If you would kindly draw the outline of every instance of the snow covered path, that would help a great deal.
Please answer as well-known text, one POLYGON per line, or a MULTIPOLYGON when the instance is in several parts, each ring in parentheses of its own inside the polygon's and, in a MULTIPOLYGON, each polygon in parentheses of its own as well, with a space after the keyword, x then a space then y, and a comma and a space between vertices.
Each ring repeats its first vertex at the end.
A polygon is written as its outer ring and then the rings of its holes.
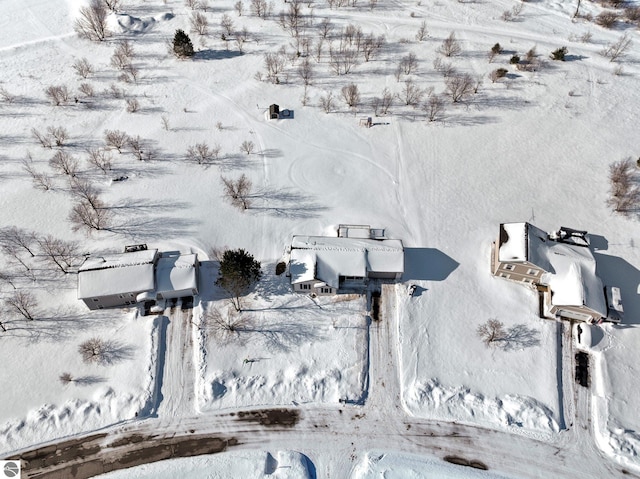
POLYGON ((195 412, 194 398, 195 394, 195 376, 193 354, 192 317, 193 313, 191 308, 185 308, 179 305, 170 309, 169 320, 166 336, 166 346, 164 358, 165 363, 162 382, 162 400, 157 409, 157 416, 162 419, 171 418, 180 415, 182 411, 195 412))

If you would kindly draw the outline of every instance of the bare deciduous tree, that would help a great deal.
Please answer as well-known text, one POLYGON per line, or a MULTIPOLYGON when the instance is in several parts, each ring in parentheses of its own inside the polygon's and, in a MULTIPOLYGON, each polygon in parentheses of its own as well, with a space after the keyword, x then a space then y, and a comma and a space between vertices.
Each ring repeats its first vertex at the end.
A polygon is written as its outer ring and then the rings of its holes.
POLYGON ((207 17, 203 13, 199 12, 193 12, 190 17, 190 23, 193 31, 197 32, 200 35, 207 35, 209 23, 207 17))
POLYGON ((394 99, 394 95, 389 89, 385 87, 382 92, 382 94, 380 106, 380 110, 382 115, 386 115, 393 104, 394 99))
POLYGON ((422 41, 428 36, 428 32, 427 28, 426 21, 423 20, 417 32, 415 37, 417 41, 422 41))
POLYGON ((65 373, 60 374, 59 378, 60 382, 64 385, 68 385, 70 383, 74 381, 72 374, 67 372, 63 372, 65 373))
POLYGON ((320 97, 319 104, 321 108, 326 112, 324 113, 328 113, 334 109, 334 100, 333 93, 329 92, 324 95, 320 97))
POLYGON ((28 320, 34 320, 37 316, 37 311, 38 303, 34 295, 30 291, 20 290, 15 290, 13 294, 5 298, 4 302, 9 311, 20 316, 28 320))
POLYGON ((385 37, 382 35, 374 38, 373 34, 369 34, 363 39, 361 44, 361 48, 365 62, 369 62, 374 56, 377 51, 381 48, 385 41, 385 37))
POLYGON ((423 104, 423 109, 429 122, 433 122, 438 120, 443 116, 445 109, 445 103, 441 96, 430 92, 427 99, 423 104))
POLYGON ((143 142, 139 135, 134 137, 128 137, 127 144, 138 161, 142 161, 146 158, 144 156, 144 152, 145 146, 144 148, 143 142))
POLYGON ((298 68, 298 73, 303 82, 304 85, 311 85, 314 75, 313 67, 309 58, 310 57, 305 57, 301 63, 298 68))
POLYGON ((93 337, 80 344, 78 349, 83 361, 89 363, 103 363, 105 360, 104 356, 107 350, 107 345, 105 341, 100 338, 93 337))
POLYGON ((620 213, 626 215, 636 210, 640 201, 640 191, 636 179, 635 169, 632 160, 629 158, 611 164, 609 169, 610 193, 607 203, 616 213, 620 213))
POLYGON ((252 182, 247 178, 245 174, 242 174, 238 179, 234 180, 221 176, 221 180, 223 185, 223 193, 225 198, 234 206, 244 210, 249 209, 251 204, 250 197, 252 186, 252 182))
POLYGON ((104 41, 110 34, 107 24, 107 17, 108 13, 105 4, 102 0, 91 0, 89 6, 85 6, 80 8, 78 17, 75 21, 74 26, 75 31, 82 37, 94 41, 104 41))
POLYGON ((112 168, 113 159, 110 152, 103 148, 92 148, 87 150, 88 156, 87 160, 90 165, 100 170, 103 174, 107 174, 112 168))
POLYGON ((284 69, 286 65, 286 59, 285 55, 281 51, 276 53, 266 53, 264 56, 264 63, 267 70, 267 78, 273 83, 279 83, 279 75, 284 69))
POLYGON ((234 4, 234 9, 235 9, 238 15, 238 16, 242 16, 244 9, 243 1, 239 0, 234 4))
POLYGON ((255 146, 253 142, 248 140, 244 140, 246 141, 243 141, 240 147, 240 151, 245 153, 248 155, 252 154, 254 150, 255 146))
POLYGON ((224 315, 216 309, 212 309, 204 312, 200 319, 200 327, 213 337, 222 342, 226 343, 233 339, 238 339, 242 332, 252 329, 252 324, 248 316, 235 314, 228 312, 224 315))
POLYGON ((595 23, 606 28, 612 28, 618 20, 618 16, 617 12, 609 10, 604 10, 594 18, 595 23))
POLYGON ((603 56, 610 59, 610 63, 616 61, 624 56, 627 52, 632 44, 632 40, 626 32, 615 42, 611 44, 608 44, 606 48, 601 51, 603 56))
POLYGON ((77 178, 71 178, 70 185, 71 193, 80 200, 85 202, 93 209, 99 209, 104 207, 104 205, 100 199, 98 189, 89 181, 85 179, 81 179, 77 178))
POLYGON ((66 274, 70 273, 74 265, 75 260, 77 257, 78 244, 74 242, 65 241, 54 237, 50 235, 38 239, 38 244, 45 260, 51 263, 66 274))
POLYGON ((417 68, 418 64, 417 57, 414 53, 410 53, 403 57, 400 62, 399 66, 404 74, 410 74, 414 72, 417 68))
POLYGON ((484 343, 488 346, 492 345, 492 343, 503 340, 507 337, 507 333, 502 322, 495 319, 489 319, 488 321, 482 324, 477 328, 476 333, 484 343))
POLYGON ((332 72, 337 75, 349 74, 358 64, 357 56, 358 52, 355 48, 347 47, 338 48, 334 49, 332 45, 330 45, 329 52, 329 65, 332 72))
POLYGON ((68 88, 64 85, 53 85, 45 88, 45 94, 55 106, 59 106, 68 102, 70 94, 68 88))
POLYGON ((36 170, 30 158, 23 160, 22 164, 25 171, 29 174, 32 179, 33 185, 38 189, 45 191, 51 190, 53 187, 53 182, 51 178, 47 175, 36 170))
POLYGON ((238 48, 238 51, 242 53, 244 50, 244 45, 249 38, 249 32, 247 28, 243 26, 243 29, 235 32, 235 41, 238 48))
POLYGON ((198 143, 188 147, 187 152, 187 157, 190 161, 194 161, 198 164, 206 164, 218 158, 220 148, 217 144, 216 147, 212 148, 206 143, 198 143))
POLYGON ((417 106, 420 102, 424 94, 424 91, 418 87, 412 79, 407 79, 404 83, 400 98, 401 98, 405 105, 410 106, 417 106))
POLYGON ((128 98, 125 100, 126 104, 126 111, 130 113, 134 113, 138 111, 140 107, 140 105, 139 101, 135 98, 128 98))
POLYGON ((260 18, 266 19, 270 12, 269 11, 270 9, 267 0, 252 0, 250 5, 252 13, 256 16, 260 18))
POLYGON ((94 89, 92 85, 88 83, 81 83, 78 89, 80 93, 82 93, 85 97, 90 98, 94 97, 95 93, 94 89))
POLYGON ((456 73, 455 67, 449 62, 445 62, 438 56, 433 62, 434 69, 442 74, 444 78, 448 78, 456 73))
POLYGON ((104 0, 105 3, 107 7, 111 12, 118 13, 122 7, 122 3, 121 0, 104 0))
POLYGON ((0 228, 0 244, 3 248, 14 247, 22 250, 28 253, 32 257, 34 257, 33 246, 36 241, 36 236, 34 232, 22 229, 15 226, 0 228))
POLYGON ((128 144, 129 136, 125 132, 118 130, 105 130, 105 142, 108 147, 114 148, 120 153, 122 153, 122 149, 128 144))
POLYGON ((351 84, 344 86, 341 91, 343 98, 347 104, 351 108, 357 108, 360 103, 360 98, 361 100, 359 89, 355 83, 351 83, 351 84))
POLYGON ((455 35, 455 32, 451 32, 450 34, 443 42, 437 50, 437 52, 447 57, 455 56, 459 55, 462 51, 461 46, 455 35))
POLYGON ((14 102, 16 98, 16 96, 5 89, 4 87, 0 86, 0 98, 7 103, 11 103, 10 104, 14 102))
POLYGON ((52 148, 53 144, 52 138, 48 134, 44 134, 35 128, 31 128, 31 132, 34 137, 40 144, 43 148, 52 148))
POLYGON ((72 156, 67 152, 62 150, 56 152, 49 162, 50 166, 59 173, 67 175, 74 178, 77 174, 78 168, 78 161, 72 156))
POLYGON ((95 71, 93 66, 88 60, 88 59, 84 57, 75 61, 73 65, 73 68, 80 77, 84 79, 88 78, 95 71))
MULTIPOLYGON (((110 210, 103 206, 95 206, 84 200, 80 200, 73 206, 69 216, 73 231, 86 230, 88 234, 92 231, 99 231, 107 229, 111 226, 112 215, 110 210)), ((97 197, 93 204, 101 205, 103 203, 97 197)))
POLYGON ((302 4, 300 0, 293 0, 286 3, 287 9, 279 14, 279 24, 285 31, 289 32, 291 36, 295 38, 299 36, 300 30, 303 26, 304 23, 301 17, 301 12, 302 4))
POLYGON ((67 130, 63 127, 58 127, 51 126, 47 127, 47 135, 54 140, 56 146, 61 147, 65 145, 66 141, 69 137, 67 130))
POLYGON ((454 103, 462 101, 470 95, 471 95, 474 89, 474 80, 469 74, 465 73, 463 74, 456 74, 446 79, 446 92, 454 103))

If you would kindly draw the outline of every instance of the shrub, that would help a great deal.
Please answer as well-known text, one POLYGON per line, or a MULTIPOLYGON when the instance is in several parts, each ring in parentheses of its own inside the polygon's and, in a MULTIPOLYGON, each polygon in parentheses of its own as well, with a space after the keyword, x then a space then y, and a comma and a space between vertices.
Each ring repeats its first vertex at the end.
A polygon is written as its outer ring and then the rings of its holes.
POLYGON ((613 11, 603 11, 595 17, 595 23, 605 28, 612 28, 618 19, 618 14, 613 11))
POLYGON ((567 49, 568 48, 563 46, 555 50, 551 53, 551 59, 558 61, 565 61, 565 57, 568 51, 567 49))

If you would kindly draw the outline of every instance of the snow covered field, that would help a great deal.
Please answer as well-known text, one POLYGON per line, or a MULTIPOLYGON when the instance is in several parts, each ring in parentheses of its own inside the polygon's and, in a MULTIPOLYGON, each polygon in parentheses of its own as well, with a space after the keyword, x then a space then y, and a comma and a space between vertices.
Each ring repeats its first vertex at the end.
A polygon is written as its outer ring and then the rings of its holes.
MULTIPOLYGON (((349 23, 361 26, 364 34, 384 35, 385 43, 369 63, 361 60, 349 75, 335 75, 330 69, 327 39, 319 63, 311 53, 315 76, 305 105, 293 40, 274 18, 263 20, 251 14, 248 1, 239 17, 231 0, 221 0, 204 13, 210 22, 210 35, 190 33, 190 11, 181 0, 127 2, 119 15, 109 15, 114 37, 98 44, 81 39, 72 31, 81 0, 12 0, 5 3, 0 24, 0 86, 14 101, 0 101, 0 227, 16 227, 78 243, 76 263, 89 253, 118 252, 127 244, 145 243, 154 248, 204 252, 212 248, 244 248, 263 263, 265 278, 250 296, 244 318, 254 332, 228 340, 194 328, 193 407, 205 412, 237 407, 367 400, 368 336, 366 300, 292 295, 285 279, 272 274, 294 234, 333 235, 338 223, 369 224, 404 242, 407 249, 404 282, 397 287, 393 321, 397 320, 401 404, 409 415, 500 428, 552 441, 573 424, 572 390, 578 386, 562 379, 563 355, 560 325, 537 318, 537 297, 522 287, 490 277, 490 247, 502 222, 529 221, 545 231, 567 226, 591 232, 603 283, 620 285, 626 314, 625 325, 604 327, 606 349, 593 355, 592 408, 599 448, 631 464, 640 453, 637 388, 640 253, 635 243, 640 231, 637 218, 614 215, 607 205, 609 163, 638 155, 637 111, 640 104, 638 30, 622 23, 608 30, 585 19, 572 20, 576 2, 527 1, 513 22, 500 17, 520 1, 470 2, 438 1, 361 3, 332 9, 324 3, 315 4, 309 35, 317 46, 319 20, 330 17, 336 34, 349 23), (421 89, 445 90, 444 76, 433 67, 439 45, 454 30, 463 52, 442 61, 483 81, 466 101, 447 105, 442 120, 428 123, 424 112, 397 99, 387 115, 375 116, 370 103, 385 87, 401 97, 409 78, 421 89), (52 169, 48 161, 60 148, 42 148, 31 131, 63 126, 70 136, 64 149, 79 161, 77 175, 96 187, 111 216, 110 228, 100 231, 73 231, 68 216, 75 201, 65 175, 52 169), (129 149, 113 153, 113 168, 105 175, 87 163, 87 149, 104 146, 104 131, 116 129, 141 138, 146 157, 140 162, 129 149), (223 200, 220 176, 235 178, 244 173, 253 181, 252 206, 243 213, 223 200), (130 39, 139 79, 125 83, 110 62, 116 40, 130 39), (516 339, 503 348, 486 348, 475 334, 478 325, 492 318, 502 321, 516 339), (198 54, 189 61, 167 55, 167 43, 179 27, 189 32, 198 54), (265 80, 264 54, 284 45, 289 53, 279 85, 265 80), (246 26, 250 36, 239 53, 235 42, 221 40, 221 18, 226 12, 239 30, 246 26), (220 147, 219 159, 202 166, 186 159, 188 147, 201 142, 220 147), (626 32, 634 42, 626 57, 613 64, 599 52, 626 32), (518 70, 508 61, 515 52, 522 57, 534 46, 544 66, 534 73, 518 70), (54 107, 44 93, 50 85, 65 85, 72 92, 68 103, 54 107), (345 104, 339 91, 353 81, 363 97, 356 112, 345 104), (397 82, 394 72, 402 57, 414 53, 419 66, 397 82), (267 122, 264 111, 272 102, 293 111, 293 118, 267 122), (50 177, 51 189, 37 189, 22 163, 29 157, 31 168, 50 177), (71 65, 85 56, 96 69, 87 79, 78 78, 71 65), (548 60, 549 52, 563 45, 569 48, 566 62, 548 60), (318 104, 331 91, 335 98, 335 108, 328 115, 318 104), (487 74, 501 66, 509 71, 505 78, 492 84, 487 74), (497 41, 505 51, 489 62, 486 55, 497 41), (92 85, 94 97, 84 97, 78 90, 83 82, 92 85), (414 37, 424 19, 429 33, 421 42, 414 37), (410 299, 405 293, 407 284, 418 284, 418 294, 410 299), (139 111, 128 113, 126 99, 139 101, 139 111), (359 118, 373 116, 373 128, 359 126, 359 118), (239 149, 244 141, 255 144, 251 155, 239 149)), ((38 255, 4 253, 0 254, 2 299, 10 298, 15 288, 36 294, 39 314, 33 322, 3 312, 8 331, 0 333, 0 360, 3 382, 14 386, 0 390, 0 450, 4 455, 27 446, 152 414, 159 371, 175 373, 180 363, 163 344, 157 317, 138 317, 132 311, 89 312, 75 297, 75 274, 63 274, 38 255), (112 342, 115 359, 107 365, 83 364, 77 345, 95 335, 112 342), (57 378, 70 372, 77 381, 65 385, 57 378)), ((221 312, 229 307, 220 290, 208 284, 200 307, 221 312)), ((581 13, 597 15, 603 7, 585 0, 581 13)), ((164 392, 175 390, 164 380, 164 392)), ((285 6, 275 2, 276 15, 285 6)))

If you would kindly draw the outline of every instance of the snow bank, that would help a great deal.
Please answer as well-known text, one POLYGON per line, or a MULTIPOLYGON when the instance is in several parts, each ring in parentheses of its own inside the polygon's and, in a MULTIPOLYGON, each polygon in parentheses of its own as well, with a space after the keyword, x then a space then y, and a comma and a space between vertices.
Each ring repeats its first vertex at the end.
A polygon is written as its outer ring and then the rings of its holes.
POLYGON ((99 479, 172 479, 179 477, 194 479, 209 479, 213 477, 265 479, 312 479, 316 477, 314 465, 306 455, 293 451, 278 451, 274 453, 263 451, 245 451, 241 452, 229 452, 208 456, 202 456, 168 460, 113 472, 98 476, 99 479))
POLYGON ((492 426, 502 426, 507 428, 520 429, 524 432, 558 432, 560 429, 554 417, 554 413, 549 408, 532 398, 510 395, 491 398, 462 387, 449 387, 441 385, 436 378, 424 383, 418 383, 408 390, 405 399, 410 410, 423 409, 428 409, 433 416, 446 420, 477 423, 492 426))
POLYGON ((500 474, 447 463, 440 460, 405 454, 382 452, 368 452, 353 468, 350 479, 371 479, 384 477, 386 479, 505 479, 509 476, 500 474))
POLYGON ((638 412, 640 405, 637 390, 637 379, 640 374, 640 352, 637 346, 637 338, 634 329, 609 324, 601 326, 604 337, 600 342, 605 345, 590 351, 591 398, 594 434, 599 447, 608 454, 624 462, 636 462, 640 452, 640 419, 638 412))

